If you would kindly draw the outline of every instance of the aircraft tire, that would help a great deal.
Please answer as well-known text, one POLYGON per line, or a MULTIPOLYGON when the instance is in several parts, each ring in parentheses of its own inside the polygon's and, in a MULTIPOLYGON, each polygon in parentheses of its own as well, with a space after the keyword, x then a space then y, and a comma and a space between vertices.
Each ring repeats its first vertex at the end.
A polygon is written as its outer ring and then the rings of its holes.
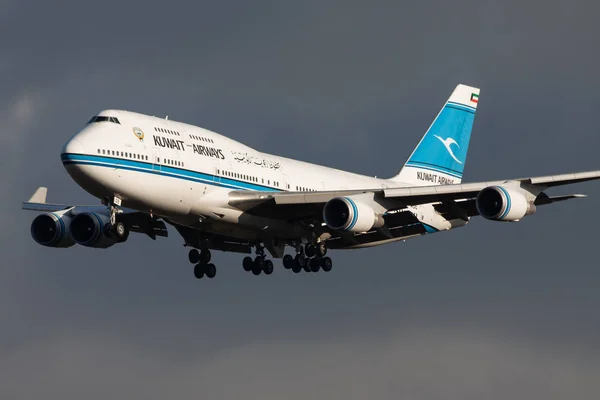
POLYGON ((272 261, 271 260, 267 260, 264 262, 263 271, 266 275, 270 275, 272 274, 274 270, 274 266, 272 261))
POLYGON ((258 268, 258 270, 262 270, 264 266, 265 260, 265 258, 264 257, 259 255, 259 256, 256 257, 254 261, 254 267, 258 268))
POLYGON ((331 271, 332 267, 332 261, 330 257, 323 257, 325 258, 321 259, 321 267, 323 270, 323 271, 327 272, 331 271))
POLYGON ((254 263, 252 258, 248 256, 245 256, 242 263, 243 265, 243 269, 247 272, 251 271, 253 269, 254 263))
POLYGON ((211 254, 210 250, 206 249, 205 249, 201 251, 199 256, 200 258, 200 262, 207 264, 211 261, 211 254))
POLYGON ((200 255, 197 249, 191 249, 189 252, 188 256, 190 263, 195 264, 197 264, 200 260, 200 255))
POLYGON ((252 269, 252 273, 257 276, 261 274, 262 270, 262 269, 255 265, 252 269))
POLYGON ((294 273, 296 273, 296 274, 301 272, 302 271, 302 267, 300 265, 296 264, 291 268, 294 273))
POLYGON ((205 273, 205 269, 203 264, 198 263, 198 264, 195 265, 194 270, 194 275, 197 279, 201 279, 204 277, 205 273))
POLYGON ((286 254, 283 258, 283 265, 285 269, 290 269, 293 267, 294 263, 294 258, 290 254, 286 254))
POLYGON ((215 265, 211 263, 205 265, 204 269, 207 277, 212 279, 213 278, 216 276, 217 270, 215 265))
POLYGON ((304 265, 305 258, 303 254, 297 254, 294 259, 295 263, 296 264, 300 266, 302 268, 304 265))
POLYGON ((311 271, 310 260, 312 259, 305 258, 302 267, 303 268, 305 272, 311 272, 312 270, 311 271))
POLYGON ((125 242, 128 238, 129 234, 129 230, 127 226, 124 222, 120 221, 118 221, 114 226, 113 230, 116 237, 118 238, 119 242, 125 242))
POLYGON ((310 263, 309 263, 311 271, 314 272, 318 272, 320 269, 320 260, 316 258, 312 258, 311 260, 310 258, 310 263))

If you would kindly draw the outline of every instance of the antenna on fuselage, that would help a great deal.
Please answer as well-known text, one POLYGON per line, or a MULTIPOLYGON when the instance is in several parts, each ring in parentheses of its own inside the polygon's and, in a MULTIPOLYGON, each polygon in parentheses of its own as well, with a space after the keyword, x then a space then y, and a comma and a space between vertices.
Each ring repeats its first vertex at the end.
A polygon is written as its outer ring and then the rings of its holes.
POLYGON ((166 115, 165 120, 168 120, 168 115, 166 115))

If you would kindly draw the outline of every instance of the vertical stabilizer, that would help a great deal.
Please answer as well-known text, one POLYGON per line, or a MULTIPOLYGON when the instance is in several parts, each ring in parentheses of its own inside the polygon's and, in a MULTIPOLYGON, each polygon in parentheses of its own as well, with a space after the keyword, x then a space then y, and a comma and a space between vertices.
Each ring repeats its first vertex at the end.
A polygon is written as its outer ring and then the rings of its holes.
POLYGON ((467 155, 468 148, 480 91, 479 89, 460 84, 456 88, 437 116, 399 173, 389 180, 420 186, 461 183, 467 155))

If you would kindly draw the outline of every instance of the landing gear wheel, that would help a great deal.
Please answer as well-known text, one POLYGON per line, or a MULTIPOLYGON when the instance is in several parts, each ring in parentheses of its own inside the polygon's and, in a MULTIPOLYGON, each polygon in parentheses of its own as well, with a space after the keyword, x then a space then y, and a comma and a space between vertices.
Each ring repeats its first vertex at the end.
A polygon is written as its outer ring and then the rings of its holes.
POLYGON ((294 273, 296 273, 296 274, 301 272, 302 271, 302 267, 300 265, 296 264, 291 268, 294 273))
POLYGON ((104 235, 109 238, 113 236, 113 233, 112 226, 109 224, 105 225, 104 224, 103 232, 104 230, 104 235))
POLYGON ((310 257, 309 258, 314 256, 316 251, 315 246, 311 243, 309 243, 305 245, 305 253, 306 257, 310 257))
POLYGON ((270 260, 266 260, 264 263, 263 270, 266 275, 270 275, 272 274, 274 270, 274 266, 272 261, 270 260))
POLYGON ((251 257, 247 256, 243 258, 243 269, 247 272, 251 271, 253 269, 254 263, 251 257))
POLYGON ((216 267, 214 264, 210 263, 211 264, 207 264, 204 266, 204 270, 207 277, 212 279, 213 278, 215 277, 217 272, 216 267))
POLYGON ((320 260, 316 258, 312 258, 310 261, 310 268, 312 272, 318 272, 320 269, 320 260))
POLYGON ((260 270, 262 270, 264 266, 265 262, 265 260, 263 256, 257 256, 254 261, 254 266, 260 270))
POLYGON ((303 268, 305 272, 311 272, 310 261, 312 259, 305 258, 304 261, 302 268, 303 268))
POLYGON ((210 250, 206 249, 205 249, 201 251, 199 256, 200 258, 200 262, 207 264, 210 262, 211 258, 211 254, 210 250))
POLYGON ((326 243, 324 242, 318 242, 316 246, 316 252, 317 256, 321 258, 325 256, 327 254, 327 250, 326 243))
POLYGON ((301 268, 303 268, 305 262, 305 258, 303 254, 299 254, 295 256, 294 260, 296 265, 297 265, 301 268))
POLYGON ((197 279, 201 279, 203 278, 205 274, 205 270, 204 265, 199 263, 200 264, 196 264, 194 268, 194 275, 197 279))
POLYGON ((252 273, 255 275, 260 275, 262 271, 262 269, 255 265, 252 269, 252 273))
POLYGON ((332 267, 332 261, 330 257, 324 257, 321 261, 321 267, 323 270, 323 271, 327 272, 331 271, 332 267))
POLYGON ((197 249, 191 249, 188 256, 189 260, 192 264, 197 264, 200 260, 200 254, 197 249))
POLYGON ((121 221, 118 221, 114 226, 113 231, 114 229, 115 236, 122 242, 126 241, 129 235, 129 230, 125 223, 121 221))
POLYGON ((283 264, 285 269, 290 269, 293 267, 294 263, 294 259, 291 255, 287 254, 283 257, 283 264))

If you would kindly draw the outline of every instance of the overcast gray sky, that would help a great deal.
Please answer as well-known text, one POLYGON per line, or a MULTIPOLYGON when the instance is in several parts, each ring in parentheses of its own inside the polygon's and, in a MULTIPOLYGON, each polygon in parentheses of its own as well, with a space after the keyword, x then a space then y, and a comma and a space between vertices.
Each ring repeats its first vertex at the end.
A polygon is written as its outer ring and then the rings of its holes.
POLYGON ((20 210, 20 205, 39 185, 48 185, 50 202, 97 203, 68 177, 60 162, 60 146, 100 109, 121 108, 178 120, 212 129, 265 151, 372 175, 391 176, 400 167, 456 84, 465 83, 482 89, 464 181, 600 169, 597 109, 600 104, 598 1, 368 1, 153 1, 107 0, 103 2, 0 0, 1 209, 0 326, 0 394, 3 399, 127 398, 146 399, 199 396, 214 399, 421 399, 592 398, 600 392, 600 270, 597 261, 600 183, 589 183, 557 190, 552 193, 583 192, 590 198, 547 207, 516 225, 475 220, 466 228, 373 249, 334 253, 333 272, 295 275, 279 266, 270 278, 243 273, 240 255, 213 254, 220 271, 214 280, 195 281, 181 237, 155 241, 138 236, 107 250, 42 248, 29 237, 29 225, 35 214, 20 210))

